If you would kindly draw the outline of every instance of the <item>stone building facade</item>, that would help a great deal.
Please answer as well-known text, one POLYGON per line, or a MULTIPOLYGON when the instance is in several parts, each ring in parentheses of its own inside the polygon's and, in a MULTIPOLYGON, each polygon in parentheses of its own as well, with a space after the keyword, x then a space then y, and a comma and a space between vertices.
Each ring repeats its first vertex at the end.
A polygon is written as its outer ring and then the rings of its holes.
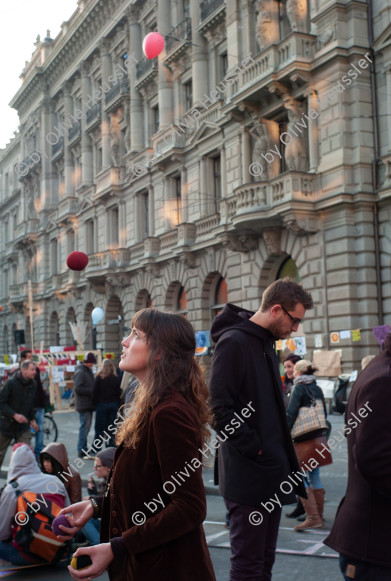
MULTIPOLYGON (((285 274, 296 276, 313 295, 316 308, 307 314, 304 327, 310 357, 318 334, 324 348, 342 348, 343 369, 350 371, 364 355, 378 351, 373 326, 391 323, 390 225, 391 161, 391 33, 383 14, 391 11, 391 0, 374 0, 373 6, 353 0, 158 0, 78 0, 77 7, 56 38, 37 39, 36 49, 22 73, 22 85, 10 104, 19 112, 20 130, 0 154, 1 184, 0 225, 0 353, 15 351, 13 330, 25 329, 27 345, 31 340, 28 301, 28 279, 32 288, 35 345, 73 344, 70 323, 79 320, 90 324, 93 307, 103 307, 106 318, 98 328, 97 345, 115 353, 135 311, 149 305, 186 313, 196 330, 208 330, 214 316, 227 300, 256 310, 264 287, 285 274), (142 54, 143 37, 154 29, 166 36, 164 52, 149 62, 142 54), (65 257, 75 249, 88 253, 90 263, 82 273, 68 270, 65 257), (361 342, 344 339, 330 347, 330 332, 361 328, 361 342)), ((91 332, 84 346, 92 348, 91 332)))

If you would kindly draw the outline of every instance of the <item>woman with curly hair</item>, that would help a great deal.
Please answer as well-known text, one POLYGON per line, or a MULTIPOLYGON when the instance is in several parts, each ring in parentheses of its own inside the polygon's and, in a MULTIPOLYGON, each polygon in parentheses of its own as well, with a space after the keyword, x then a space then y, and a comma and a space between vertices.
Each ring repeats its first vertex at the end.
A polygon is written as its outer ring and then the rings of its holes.
POLYGON ((120 368, 135 375, 139 382, 132 405, 130 416, 119 427, 116 437, 118 447, 105 495, 72 506, 61 512, 67 514, 71 526, 63 529, 65 538, 70 538, 91 516, 102 517, 100 545, 79 549, 75 555, 89 555, 93 564, 82 570, 69 569, 74 579, 95 578, 108 569, 110 581, 167 581, 175 579, 190 581, 216 581, 202 526, 206 513, 206 500, 202 477, 202 463, 205 456, 205 445, 210 437, 211 412, 208 401, 209 393, 200 367, 194 356, 196 344, 192 325, 181 315, 161 312, 152 308, 140 310, 132 319, 130 335, 124 340, 120 368))

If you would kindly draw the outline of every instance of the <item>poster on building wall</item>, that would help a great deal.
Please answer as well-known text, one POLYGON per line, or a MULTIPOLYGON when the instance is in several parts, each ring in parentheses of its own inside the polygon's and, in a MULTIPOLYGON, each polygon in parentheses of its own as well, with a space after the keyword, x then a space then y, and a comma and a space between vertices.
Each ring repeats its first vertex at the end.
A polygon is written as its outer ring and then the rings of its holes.
POLYGON ((206 331, 198 331, 195 333, 196 345, 196 349, 195 354, 198 356, 203 355, 207 353, 210 346, 210 331, 208 330, 206 331))
POLYGON ((306 338, 304 337, 295 337, 294 340, 296 348, 294 352, 296 355, 303 356, 307 353, 306 344, 306 338))
POLYGON ((314 351, 313 358, 313 363, 318 369, 316 375, 320 377, 324 377, 337 376, 341 374, 341 366, 340 362, 341 358, 341 354, 339 350, 333 351, 318 350, 320 351, 314 351))
POLYGON ((340 333, 338 332, 333 332, 331 333, 330 334, 330 340, 331 344, 335 344, 339 343, 340 337, 340 333))
POLYGON ((352 341, 360 341, 361 339, 361 331, 360 329, 356 329, 351 331, 352 341))

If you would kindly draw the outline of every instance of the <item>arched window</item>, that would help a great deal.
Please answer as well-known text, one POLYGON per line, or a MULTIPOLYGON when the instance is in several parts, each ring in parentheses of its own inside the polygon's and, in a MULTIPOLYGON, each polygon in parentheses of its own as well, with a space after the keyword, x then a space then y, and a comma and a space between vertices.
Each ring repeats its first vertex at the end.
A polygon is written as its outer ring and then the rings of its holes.
POLYGON ((301 280, 297 266, 295 261, 289 256, 285 258, 285 259, 280 266, 277 273, 276 280, 286 277, 290 277, 298 282, 302 281, 301 280))
POLYGON ((177 301, 176 311, 181 313, 187 316, 187 311, 188 303, 186 291, 185 291, 183 286, 181 286, 178 292, 177 301))
POLYGON ((214 299, 214 303, 211 308, 212 312, 212 320, 219 314, 225 305, 228 301, 228 289, 227 284, 225 279, 221 276, 216 285, 214 299))

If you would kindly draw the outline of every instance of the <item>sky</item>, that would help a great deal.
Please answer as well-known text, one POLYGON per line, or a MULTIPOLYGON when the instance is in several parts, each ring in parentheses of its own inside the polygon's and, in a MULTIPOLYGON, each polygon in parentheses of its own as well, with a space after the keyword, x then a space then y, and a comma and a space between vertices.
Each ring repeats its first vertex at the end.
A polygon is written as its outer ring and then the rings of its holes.
POLYGON ((51 38, 55 38, 60 31, 62 23, 70 18, 77 7, 77 0, 14 0, 8 3, 3 0, 0 5, 0 76, 1 80, 0 103, 0 148, 4 148, 13 136, 14 131, 18 129, 19 121, 18 116, 15 110, 9 107, 9 103, 21 85, 20 75, 24 67, 26 60, 30 60, 35 48, 34 43, 39 33, 42 41, 46 36, 46 31, 50 30, 51 38))

